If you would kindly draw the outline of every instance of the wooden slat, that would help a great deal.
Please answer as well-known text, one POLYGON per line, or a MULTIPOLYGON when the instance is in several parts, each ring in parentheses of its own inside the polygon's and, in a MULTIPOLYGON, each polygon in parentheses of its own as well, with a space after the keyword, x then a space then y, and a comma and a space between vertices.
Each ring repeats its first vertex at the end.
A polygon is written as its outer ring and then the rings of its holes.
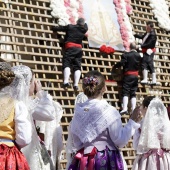
MULTIPOLYGON (((12 58, 7 58, 7 60, 12 62, 13 65, 23 64, 31 67, 35 73, 36 77, 41 80, 44 90, 48 90, 52 93, 54 100, 56 100, 62 105, 64 112, 61 124, 63 128, 63 143, 66 144, 68 133, 68 126, 74 113, 74 102, 76 95, 73 90, 73 88, 71 88, 66 91, 62 88, 63 81, 62 64, 62 49, 60 39, 60 37, 64 38, 65 34, 62 32, 58 32, 58 35, 52 33, 50 27, 54 25, 55 21, 50 14, 50 0, 11 0, 9 5, 0 1, 0 36, 8 36, 11 40, 1 42, 1 45, 5 45, 10 47, 10 50, 0 48, 0 52, 3 54, 12 54, 12 58)), ((154 62, 157 74, 158 81, 161 81, 161 86, 156 86, 152 88, 149 86, 142 86, 140 83, 137 93, 137 103, 141 103, 142 99, 149 94, 161 92, 160 96, 166 105, 170 104, 170 100, 169 96, 170 90, 170 35, 164 30, 159 28, 157 21, 155 19, 149 4, 148 0, 131 0, 134 11, 130 18, 131 23, 133 26, 133 31, 137 33, 144 33, 145 29, 146 21, 153 21, 155 26, 158 39, 156 49, 156 53, 154 62)), ((83 40, 83 51, 82 78, 88 70, 98 69, 107 79, 110 75, 110 70, 114 64, 120 60, 122 52, 116 52, 112 55, 104 56, 100 54, 98 49, 89 48, 87 40, 83 40)), ((116 82, 106 82, 107 90, 104 96, 110 103, 118 109, 121 109, 121 84, 116 82)), ((132 140, 130 140, 128 144, 122 149, 125 159, 128 165, 128 169, 130 170, 132 166, 135 157, 135 153, 132 147, 132 140)), ((61 162, 61 170, 65 170, 66 161, 65 152, 63 149, 63 159, 61 162)), ((130 116, 126 115, 122 117, 123 124, 127 123, 130 116)), ((69 80, 72 84, 72 79, 69 80)), ((81 87, 81 80, 80 82, 80 89, 81 87)))

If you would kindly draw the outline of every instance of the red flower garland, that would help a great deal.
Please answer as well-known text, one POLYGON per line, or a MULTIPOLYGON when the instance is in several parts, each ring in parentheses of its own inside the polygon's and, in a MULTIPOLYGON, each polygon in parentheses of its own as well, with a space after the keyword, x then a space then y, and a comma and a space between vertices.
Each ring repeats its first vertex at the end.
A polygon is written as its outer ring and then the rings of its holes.
POLYGON ((111 46, 102 45, 99 50, 101 53, 112 54, 115 52, 114 48, 110 47, 111 46))

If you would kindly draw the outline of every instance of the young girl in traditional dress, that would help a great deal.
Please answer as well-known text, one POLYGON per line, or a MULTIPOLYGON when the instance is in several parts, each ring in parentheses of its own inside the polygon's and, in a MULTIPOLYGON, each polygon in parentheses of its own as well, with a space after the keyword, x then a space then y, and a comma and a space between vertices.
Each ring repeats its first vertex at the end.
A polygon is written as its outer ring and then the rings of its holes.
POLYGON ((136 109, 136 113, 141 112, 142 113, 144 117, 141 122, 141 128, 136 130, 135 134, 133 138, 133 145, 137 153, 137 156, 134 162, 133 168, 131 169, 136 170, 170 170, 170 122, 168 117, 167 110, 163 103, 159 98, 155 98, 151 96, 145 98, 140 108, 136 109))
POLYGON ((26 160, 24 156, 20 151, 19 149, 25 146, 31 142, 31 125, 27 118, 28 114, 27 108, 23 102, 21 101, 15 100, 15 99, 12 95, 11 91, 15 91, 15 84, 12 89, 7 87, 12 83, 13 83, 13 79, 20 80, 22 81, 23 76, 17 75, 17 76, 11 71, 11 67, 8 63, 4 62, 0 62, 0 89, 1 87, 0 96, 0 149, 0 169, 3 170, 28 170, 30 169, 26 160))
POLYGON ((67 141, 69 146, 72 142, 72 146, 66 148, 68 152, 72 152, 73 148, 76 153, 72 161, 69 166, 68 170, 85 170, 83 169, 94 170, 106 169, 113 170, 123 170, 127 169, 125 162, 119 151, 117 147, 121 147, 125 146, 128 141, 134 133, 140 126, 140 125, 134 121, 138 121, 140 115, 138 112, 136 115, 132 114, 131 118, 127 124, 124 127, 122 126, 121 117, 118 111, 113 106, 109 105, 107 101, 102 98, 104 93, 106 89, 105 80, 103 75, 97 71, 89 71, 85 76, 83 80, 83 89, 84 93, 88 98, 88 100, 82 103, 76 103, 74 115, 72 120, 69 132, 69 139, 72 139, 67 141))
POLYGON ((32 139, 30 143, 26 147, 22 148, 22 151, 26 158, 28 162, 29 166, 31 170, 52 170, 54 169, 52 161, 44 145, 45 144, 40 143, 40 141, 35 128, 35 120, 46 121, 52 121, 54 118, 54 113, 53 113, 55 109, 53 105, 52 96, 50 96, 47 92, 42 90, 40 82, 36 80, 34 75, 29 67, 24 65, 20 65, 12 67, 12 71, 13 71, 15 75, 20 75, 23 77, 21 82, 19 83, 15 82, 15 79, 13 82, 10 86, 9 92, 15 83, 15 86, 16 90, 11 92, 15 98, 16 99, 24 102, 26 105, 28 109, 29 113, 29 119, 31 123, 32 131, 32 139), (31 96, 35 89, 36 93, 37 91, 35 99, 31 97, 31 96), (16 94, 21 94, 19 95, 16 94))

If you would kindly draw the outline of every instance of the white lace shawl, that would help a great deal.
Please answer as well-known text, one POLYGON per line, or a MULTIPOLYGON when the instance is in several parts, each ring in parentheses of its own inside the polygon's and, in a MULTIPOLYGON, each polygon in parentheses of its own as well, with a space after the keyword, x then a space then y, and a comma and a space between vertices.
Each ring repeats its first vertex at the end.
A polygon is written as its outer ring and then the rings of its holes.
POLYGON ((150 103, 150 105, 149 105, 144 119, 143 120, 142 125, 140 139, 139 137, 139 142, 137 148, 137 152, 138 154, 142 154, 147 152, 151 149, 157 149, 162 148, 170 150, 170 122, 168 117, 167 110, 162 101, 158 98, 154 98, 150 103))
POLYGON ((78 103, 83 103, 88 100, 88 97, 82 92, 78 94, 75 100, 75 105, 78 103))
MULTIPOLYGON (((77 103, 75 109, 74 115, 72 120, 71 133, 75 134, 81 141, 83 143, 90 142, 93 140, 107 128, 116 120, 120 118, 120 116, 117 111, 113 106, 109 105, 107 101, 105 100, 91 99, 93 100, 87 100, 86 102, 82 103, 77 103)), ((76 141, 74 141, 75 147, 76 145, 76 141)))

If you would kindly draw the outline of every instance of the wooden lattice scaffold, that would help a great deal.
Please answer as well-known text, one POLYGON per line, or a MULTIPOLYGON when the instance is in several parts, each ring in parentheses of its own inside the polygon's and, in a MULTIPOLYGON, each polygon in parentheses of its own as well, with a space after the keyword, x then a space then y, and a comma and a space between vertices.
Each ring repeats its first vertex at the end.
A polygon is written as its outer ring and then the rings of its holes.
MULTIPOLYGON (((68 126, 74 112, 74 102, 76 95, 71 87, 67 92, 62 87, 62 80, 63 76, 62 71, 62 44, 60 40, 64 35, 62 32, 57 35, 53 34, 50 29, 54 24, 55 21, 50 14, 50 0, 0 0, 0 44, 1 48, 0 49, 1 57, 12 62, 13 65, 23 64, 32 68, 36 76, 42 83, 44 90, 48 90, 52 95, 54 99, 58 101, 63 106, 64 112, 61 123, 63 130, 63 143, 66 144, 68 133, 68 126)), ((139 83, 139 88, 137 94, 137 102, 139 103, 146 95, 154 93, 159 95, 163 100, 166 105, 170 104, 170 100, 169 96, 170 90, 170 35, 165 31, 159 28, 151 9, 148 0, 132 0, 133 13, 130 17, 130 19, 133 29, 136 33, 144 33, 146 21, 153 21, 155 26, 158 39, 156 47, 157 51, 154 62, 157 74, 157 78, 161 85, 161 86, 152 88, 148 86, 141 86, 139 83)), ((120 52, 116 52, 112 55, 102 56, 98 49, 89 48, 87 40, 83 40, 83 47, 82 78, 85 73, 91 70, 97 70, 104 74, 105 78, 109 79, 111 66, 120 60, 121 54, 120 52)), ((110 104, 114 106, 119 110, 121 106, 120 91, 120 84, 111 82, 113 83, 107 83, 107 90, 104 96, 110 104)), ((135 155, 135 153, 132 147, 132 141, 130 140, 129 142, 122 150, 129 169, 131 169, 135 155)), ((61 169, 64 170, 66 163, 65 150, 62 151, 63 157, 61 164, 61 169)), ((129 116, 125 115, 122 119, 123 123, 127 123, 129 116)))

